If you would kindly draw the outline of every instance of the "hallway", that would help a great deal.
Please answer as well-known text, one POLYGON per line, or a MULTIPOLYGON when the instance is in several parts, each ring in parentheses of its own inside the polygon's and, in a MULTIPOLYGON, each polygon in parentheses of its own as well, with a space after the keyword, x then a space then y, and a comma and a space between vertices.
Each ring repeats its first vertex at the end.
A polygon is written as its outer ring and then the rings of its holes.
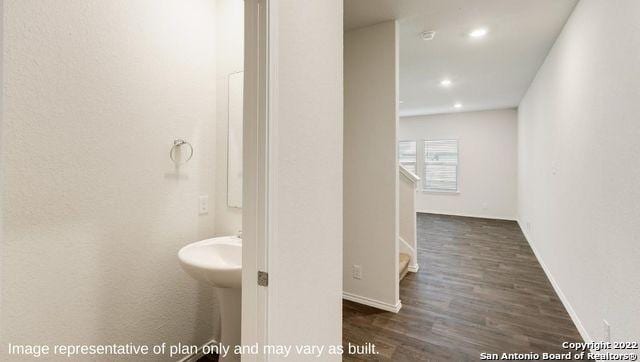
MULTIPOLYGON (((347 301, 343 302, 343 343, 362 344, 369 342, 375 343, 379 355, 370 359, 383 361, 448 360, 480 360, 480 353, 526 352, 566 352, 560 346, 563 341, 582 341, 581 337, 545 275, 516 222, 418 213, 418 256, 420 268, 419 273, 409 273, 400 283, 401 312, 394 314, 347 301)), ((345 354, 343 360, 362 360, 345 354)))

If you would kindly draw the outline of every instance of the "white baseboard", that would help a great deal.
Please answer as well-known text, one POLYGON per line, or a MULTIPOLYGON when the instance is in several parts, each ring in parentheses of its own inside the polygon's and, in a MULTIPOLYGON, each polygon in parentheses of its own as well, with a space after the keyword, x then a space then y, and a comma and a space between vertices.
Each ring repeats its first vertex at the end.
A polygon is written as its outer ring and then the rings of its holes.
POLYGON ((455 216, 475 218, 489 219, 500 220, 513 221, 517 221, 517 217, 507 217, 491 215, 484 215, 474 214, 460 213, 444 212, 429 210, 417 210, 416 213, 423 213, 440 215, 455 216))
POLYGON ((395 313, 399 312, 402 306, 400 300, 395 305, 375 300, 370 298, 364 297, 347 292, 343 292, 343 299, 365 305, 369 306, 383 310, 395 313))
POLYGON ((555 291, 579 332, 584 341, 588 343, 593 341, 586 329, 584 327, 580 319, 566 296, 562 291, 559 285, 544 262, 536 248, 531 241, 531 237, 523 226, 520 220, 518 218, 517 222, 524 236, 545 273, 555 291))
POLYGON ((199 359, 205 355, 202 353, 203 347, 204 347, 208 345, 214 345, 218 343, 216 340, 212 339, 199 347, 197 352, 186 356, 177 361, 178 362, 195 362, 199 359))
POLYGON ((419 268, 419 266, 417 263, 416 265, 412 265, 408 266, 408 271, 414 273, 418 272, 419 268))

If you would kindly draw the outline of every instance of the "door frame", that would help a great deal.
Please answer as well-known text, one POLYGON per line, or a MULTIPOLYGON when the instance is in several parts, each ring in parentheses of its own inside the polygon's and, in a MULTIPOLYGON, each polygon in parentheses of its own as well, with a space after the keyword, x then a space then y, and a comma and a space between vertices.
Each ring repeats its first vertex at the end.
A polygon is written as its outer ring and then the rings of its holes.
POLYGON ((270 79, 274 75, 273 46, 275 29, 273 19, 276 12, 272 10, 278 0, 245 0, 244 90, 243 119, 243 246, 242 297, 242 345, 249 346, 258 345, 258 354, 243 355, 243 361, 268 361, 270 356, 262 354, 262 346, 269 344, 268 331, 268 323, 269 291, 268 287, 258 285, 258 271, 269 273, 268 246, 272 233, 269 227, 272 206, 269 202, 275 179, 269 170, 272 165, 273 153, 270 146, 273 142, 273 124, 275 107, 271 107, 277 95, 270 79))

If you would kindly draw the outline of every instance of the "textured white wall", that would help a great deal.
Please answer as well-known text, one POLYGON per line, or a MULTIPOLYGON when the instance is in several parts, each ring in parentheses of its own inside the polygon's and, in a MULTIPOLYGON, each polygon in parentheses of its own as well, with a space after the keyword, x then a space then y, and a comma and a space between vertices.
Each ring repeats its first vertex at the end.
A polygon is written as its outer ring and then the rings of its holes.
MULTIPOLYGON (((417 211, 422 212, 515 220, 517 203, 517 113, 514 109, 457 113, 428 116, 404 117, 400 119, 399 140, 459 139, 459 193, 439 193, 419 191, 416 196, 417 211)), ((420 162, 424 159, 419 155, 420 162)), ((425 175, 419 175, 423 180, 425 175)))
MULTIPOLYGON (((273 74, 272 85, 278 91, 271 110, 275 116, 270 124, 271 162, 269 172, 273 175, 271 184, 269 224, 272 237, 269 246, 269 343, 291 345, 301 344, 334 345, 341 343, 342 321, 342 185, 343 82, 342 73, 343 0, 278 1, 273 11, 274 46, 271 50, 277 75, 273 74)), ((340 361, 342 356, 325 354, 321 359, 308 355, 302 356, 293 353, 288 358, 293 361, 340 361)))
POLYGON ((4 186, 3 190, 4 232, 1 258, 2 270, 1 349, 9 342, 22 343, 201 343, 214 335, 216 303, 212 288, 197 284, 180 269, 176 252, 185 244, 214 234, 214 212, 198 217, 197 197, 207 193, 214 204, 216 111, 215 84, 215 2, 210 0, 112 0, 63 0, 59 1, 15 0, 4 2, 4 123, 2 129, 4 186), (175 137, 184 137, 193 143, 196 153, 192 162, 176 170, 167 155, 175 137))
POLYGON ((397 26, 395 20, 345 32, 344 76, 345 80, 344 99, 344 260, 344 292, 377 301, 392 307, 398 305, 398 277, 397 273, 398 255, 398 172, 396 139, 398 127, 397 104, 398 90, 397 85, 398 55, 397 26), (363 271, 361 280, 352 278, 352 265, 360 265, 363 271))
POLYGON ((519 107, 519 222, 556 285, 585 338, 604 341, 603 318, 611 324, 611 341, 631 341, 640 339, 640 275, 637 270, 640 257, 640 170, 637 166, 640 153, 640 124, 638 120, 640 109, 640 31, 639 22, 640 2, 633 0, 607 1, 581 0, 576 8, 519 107))
POLYGON ((239 0, 216 0, 216 44, 217 54, 216 73, 217 77, 216 84, 216 118, 217 122, 216 139, 216 198, 215 203, 216 225, 216 235, 236 235, 242 228, 242 210, 238 208, 231 208, 227 206, 227 165, 228 143, 228 78, 231 73, 243 71, 244 21, 244 2, 239 0))

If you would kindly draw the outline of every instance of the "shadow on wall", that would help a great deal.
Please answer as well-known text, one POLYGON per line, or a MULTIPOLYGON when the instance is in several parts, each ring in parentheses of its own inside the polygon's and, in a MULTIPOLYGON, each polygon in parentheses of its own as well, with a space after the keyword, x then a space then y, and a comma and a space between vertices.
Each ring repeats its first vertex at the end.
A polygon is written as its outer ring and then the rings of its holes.
MULTIPOLYGON (((117 244, 134 242, 121 239, 122 235, 112 232, 104 235, 101 239, 115 241, 110 245, 101 243, 95 268, 96 280, 91 284, 96 287, 97 296, 95 338, 98 343, 123 343, 148 344, 165 342, 169 344, 192 343, 201 344, 219 336, 219 303, 211 286, 194 280, 181 270, 177 256, 179 247, 167 252, 165 257, 150 265, 141 266, 137 261, 137 257, 131 257, 131 248, 120 248, 117 244), (176 328, 192 335, 176 334, 176 328), (141 325, 154 329, 149 331, 141 329, 141 325), (122 331, 131 331, 133 334, 123 335, 122 331), (139 290, 142 282, 145 286, 145 291, 139 290), (167 268, 175 268, 175 272, 167 272, 167 268), (176 320, 176 315, 182 315, 184 319, 176 320), (153 340, 148 339, 149 334, 154 336, 153 340), (148 312, 140 314, 141 309, 148 312), (126 319, 121 316, 131 316, 126 319), (192 314, 185 314, 189 310, 192 314)), ((136 241, 138 245, 136 255, 141 258, 147 257, 145 250, 149 248, 164 248, 163 244, 151 240, 144 242, 136 241)), ((76 295, 80 299, 85 291, 79 291, 76 295)), ((109 225, 106 229, 119 229, 109 225)), ((152 254, 158 256, 158 252, 152 254)))
POLYGON ((202 344, 217 334, 217 302, 212 288, 198 284, 181 270, 176 253, 185 244, 214 235, 214 212, 198 216, 197 195, 215 195, 215 61, 215 1, 190 1, 142 0, 133 2, 126 0, 100 1, 68 0, 61 7, 58 3, 14 1, 4 2, 4 45, 12 55, 4 60, 5 82, 2 133, 4 186, 3 190, 2 293, 0 320, 2 343, 78 344, 135 343, 202 344), (172 140, 180 136, 192 141, 197 150, 193 160, 176 171, 168 156, 172 140))

